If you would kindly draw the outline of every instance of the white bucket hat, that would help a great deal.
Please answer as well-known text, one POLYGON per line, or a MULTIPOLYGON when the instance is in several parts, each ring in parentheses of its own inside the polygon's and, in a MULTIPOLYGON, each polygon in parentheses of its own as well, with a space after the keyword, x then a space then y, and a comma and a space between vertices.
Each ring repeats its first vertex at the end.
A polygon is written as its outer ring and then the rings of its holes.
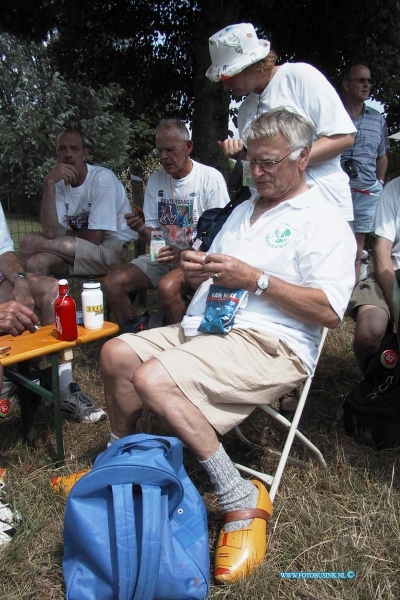
POLYGON ((207 71, 206 75, 211 81, 216 82, 229 78, 242 71, 249 66, 259 61, 267 56, 270 51, 270 42, 267 40, 259 40, 256 33, 253 25, 248 23, 242 23, 226 27, 209 38, 209 47, 212 64, 207 71))

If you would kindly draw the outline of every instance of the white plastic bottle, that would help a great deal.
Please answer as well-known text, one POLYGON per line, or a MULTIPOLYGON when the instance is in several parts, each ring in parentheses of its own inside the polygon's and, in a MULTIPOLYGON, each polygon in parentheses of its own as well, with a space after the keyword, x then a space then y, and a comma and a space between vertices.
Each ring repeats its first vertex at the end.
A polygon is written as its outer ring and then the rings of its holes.
POLYGON ((83 281, 83 289, 81 297, 82 301, 83 323, 85 328, 92 329, 98 329, 103 327, 104 321, 104 309, 103 294, 100 283, 101 282, 93 280, 83 281))

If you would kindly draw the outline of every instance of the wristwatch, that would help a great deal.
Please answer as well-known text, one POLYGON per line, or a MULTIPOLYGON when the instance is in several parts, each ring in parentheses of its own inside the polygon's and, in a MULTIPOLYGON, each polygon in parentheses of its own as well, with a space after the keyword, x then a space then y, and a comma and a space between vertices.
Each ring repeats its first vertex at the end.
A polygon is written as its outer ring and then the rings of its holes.
POLYGON ((257 279, 256 286, 255 295, 260 295, 267 289, 269 285, 270 279, 269 275, 267 273, 263 272, 263 274, 257 279))
POLYGON ((381 179, 379 179, 379 184, 380 182, 383 187, 385 184, 385 180, 381 179))
POLYGON ((26 274, 22 272, 17 272, 19 273, 15 273, 12 277, 13 282, 16 278, 22 278, 27 279, 27 275, 26 274))

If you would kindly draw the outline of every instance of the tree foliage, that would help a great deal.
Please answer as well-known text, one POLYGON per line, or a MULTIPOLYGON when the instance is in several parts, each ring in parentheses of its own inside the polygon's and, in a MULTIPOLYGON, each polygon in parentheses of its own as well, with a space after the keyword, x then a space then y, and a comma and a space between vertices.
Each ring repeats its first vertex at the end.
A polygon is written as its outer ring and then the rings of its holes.
POLYGON ((0 76, 2 83, 0 90, 0 198, 14 201, 19 198, 25 198, 25 209, 29 208, 28 198, 35 198, 40 194, 43 178, 53 164, 53 151, 57 134, 66 126, 80 128, 88 141, 91 159, 118 172, 126 168, 129 162, 129 149, 131 130, 129 119, 112 111, 121 93, 115 86, 97 90, 73 81, 66 82, 60 74, 51 68, 47 47, 41 43, 19 42, 12 36, 2 33, 0 37, 0 76))
POLYGON ((161 116, 174 115, 192 121, 196 155, 204 161, 224 168, 214 142, 227 134, 229 97, 220 86, 207 81, 204 74, 210 63, 207 40, 209 36, 225 25, 240 21, 253 22, 261 35, 266 34, 282 61, 304 61, 315 65, 333 82, 339 83, 339 72, 346 63, 365 62, 370 66, 374 77, 373 97, 385 104, 389 112, 389 122, 394 128, 400 121, 398 111, 400 58, 398 53, 400 10, 399 3, 394 0, 366 0, 351 4, 342 0, 267 0, 257 3, 244 3, 239 0, 175 0, 92 0, 91 4, 78 0, 40 0, 37 4, 44 9, 33 14, 27 0, 4 0, 5 5, 1 18, 1 27, 25 38, 49 39, 54 65, 67 78, 95 88, 113 83, 123 87, 125 94, 120 97, 119 106, 131 120, 144 116, 151 127, 161 116), (23 17, 29 13, 29 22, 23 17))

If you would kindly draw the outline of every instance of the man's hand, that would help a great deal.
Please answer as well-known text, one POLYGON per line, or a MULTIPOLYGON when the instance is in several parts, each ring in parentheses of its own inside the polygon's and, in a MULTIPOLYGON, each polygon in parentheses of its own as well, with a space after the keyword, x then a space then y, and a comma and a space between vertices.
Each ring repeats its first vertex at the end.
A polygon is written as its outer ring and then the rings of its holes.
POLYGON ((166 245, 160 249, 157 255, 157 262, 162 264, 169 263, 179 263, 181 254, 183 250, 175 246, 170 245, 166 245))
POLYGON ((143 219, 135 213, 133 211, 132 213, 128 213, 124 215, 124 219, 125 218, 128 225, 131 229, 137 232, 138 232, 143 228, 145 227, 145 223, 143 219))
POLYGON ((11 295, 11 299, 27 307, 33 312, 34 306, 34 301, 29 284, 28 280, 17 276, 14 280, 14 287, 11 295))
POLYGON ((223 141, 217 141, 218 145, 224 154, 229 158, 236 159, 243 148, 244 147, 244 143, 242 139, 233 138, 229 138, 223 141))
POLYGON ((186 282, 194 289, 197 289, 203 282, 209 278, 209 274, 204 271, 204 262, 207 254, 203 252, 197 252, 193 250, 184 250, 181 254, 180 261, 180 265, 184 273, 186 282))
POLYGON ((13 300, 0 304, 0 334, 10 334, 14 336, 21 335, 26 329, 32 333, 36 332, 35 325, 39 323, 39 320, 36 314, 29 308, 18 302, 13 300))
POLYGON ((44 184, 55 184, 64 179, 65 184, 74 184, 78 175, 78 172, 74 165, 63 163, 57 163, 50 171, 46 176, 44 180, 44 184))
POLYGON ((262 274, 261 270, 251 266, 248 264, 231 256, 222 254, 213 253, 206 256, 204 263, 204 271, 208 276, 213 278, 214 283, 228 288, 237 289, 244 289, 250 292, 254 292, 256 288, 256 284, 258 277, 262 274))

